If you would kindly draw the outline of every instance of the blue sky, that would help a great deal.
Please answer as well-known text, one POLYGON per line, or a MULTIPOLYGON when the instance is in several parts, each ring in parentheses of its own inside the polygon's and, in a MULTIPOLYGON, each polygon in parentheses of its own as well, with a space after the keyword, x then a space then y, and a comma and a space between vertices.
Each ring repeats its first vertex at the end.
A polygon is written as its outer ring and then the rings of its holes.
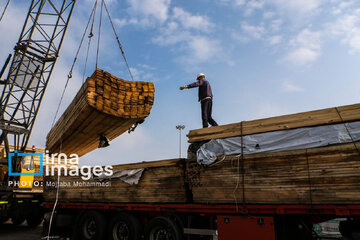
MULTIPOLYGON (((179 86, 193 82, 197 73, 204 72, 212 85, 214 96, 213 116, 219 124, 223 124, 350 104, 359 102, 360 78, 360 4, 354 0, 200 0, 195 1, 155 0, 107 0, 108 5, 131 68, 136 80, 153 81, 156 89, 155 103, 150 116, 133 134, 124 134, 112 142, 109 148, 96 150, 82 158, 81 164, 114 164, 174 158, 178 156, 179 135, 175 127, 178 123, 186 125, 185 132, 201 127, 200 109, 196 90, 179 91, 179 86)), ((94 1, 90 0, 78 0, 70 23, 68 32, 35 126, 30 144, 43 147, 69 70, 94 1)), ((22 1, 12 1, 0 27, 0 57, 0 65, 4 62, 16 42, 22 26, 28 6, 22 1)), ((99 67, 125 79, 129 77, 109 24, 104 15, 102 30, 99 67)), ((61 111, 65 109, 81 85, 85 52, 83 48, 74 76, 69 85, 61 111)), ((95 55, 91 55, 86 76, 91 74, 95 66, 95 55)), ((186 155, 187 140, 184 136, 182 156, 186 155)))

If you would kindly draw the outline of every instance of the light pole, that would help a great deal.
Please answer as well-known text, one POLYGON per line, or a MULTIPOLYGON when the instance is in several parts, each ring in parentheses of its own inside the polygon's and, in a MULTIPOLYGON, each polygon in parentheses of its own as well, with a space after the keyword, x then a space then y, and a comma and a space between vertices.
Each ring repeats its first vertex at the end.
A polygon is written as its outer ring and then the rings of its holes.
POLYGON ((179 158, 181 158, 181 132, 184 128, 185 130, 185 125, 177 125, 176 128, 177 129, 179 130, 179 137, 180 135, 179 142, 179 158))

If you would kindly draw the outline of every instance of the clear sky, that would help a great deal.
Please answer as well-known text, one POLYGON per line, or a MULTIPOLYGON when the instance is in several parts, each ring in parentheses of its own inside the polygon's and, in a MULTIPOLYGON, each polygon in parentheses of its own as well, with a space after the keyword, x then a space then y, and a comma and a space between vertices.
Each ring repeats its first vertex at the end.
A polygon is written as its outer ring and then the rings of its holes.
MULTIPOLYGON (((213 116, 219 124, 223 124, 350 104, 359 103, 360 76, 360 4, 355 0, 174 0, 107 0, 108 6, 133 73, 136 79, 155 82, 155 102, 149 118, 130 135, 126 133, 114 140, 108 148, 96 150, 82 157, 81 164, 115 164, 175 158, 179 153, 179 133, 174 127, 179 124, 186 125, 185 132, 201 127, 200 105, 197 101, 197 89, 179 91, 179 86, 193 82, 197 73, 203 72, 212 85, 214 97, 213 116)), ((62 49, 38 116, 30 143, 43 148, 71 65, 95 0, 78 0, 76 5, 62 49)), ((12 1, 0 25, 0 65, 4 62, 17 40, 28 8, 28 1, 12 1)), ((99 67, 115 75, 126 79, 130 78, 122 59, 110 26, 104 14, 101 41, 99 67)), ((69 104, 81 85, 86 49, 84 48, 65 96, 61 111, 69 104)), ((90 76, 95 67, 95 54, 92 54, 85 75, 90 76)), ((182 155, 186 156, 187 140, 184 133, 182 155)), ((98 17, 94 33, 97 37, 98 17)), ((93 42, 94 53, 97 38, 93 42)), ((0 10, 5 6, 2 0, 0 10)))

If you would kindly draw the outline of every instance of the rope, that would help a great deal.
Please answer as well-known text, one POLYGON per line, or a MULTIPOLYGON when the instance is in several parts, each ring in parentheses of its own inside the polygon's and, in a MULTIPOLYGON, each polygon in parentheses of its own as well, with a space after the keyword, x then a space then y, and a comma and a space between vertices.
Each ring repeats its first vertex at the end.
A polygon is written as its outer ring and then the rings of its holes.
POLYGON ((72 73, 74 68, 80 51, 86 34, 88 28, 92 17, 95 13, 95 10, 96 6, 95 4, 91 13, 87 24, 84 32, 78 49, 70 70, 68 75, 66 83, 61 96, 59 104, 58 104, 56 112, 52 123, 52 127, 53 127, 59 110, 64 96, 66 90, 70 79, 72 78, 72 73))
POLYGON ((309 161, 308 156, 308 149, 305 149, 307 165, 308 179, 309 188, 310 194, 309 193, 310 200, 310 204, 312 208, 313 199, 312 201, 312 188, 311 184, 310 169, 309 161))
POLYGON ((102 20, 102 16, 103 10, 104 0, 102 0, 101 7, 100 15, 99 28, 98 42, 97 47, 96 63, 96 69, 98 66, 98 62, 99 52, 100 44, 101 30, 102 20))
MULTIPOLYGON (((67 87, 70 79, 72 78, 72 72, 76 63, 83 42, 88 28, 92 17, 95 16, 97 2, 96 2, 91 13, 87 24, 84 32, 78 49, 75 57, 70 71, 69 72, 67 80, 59 103, 52 123, 52 127, 53 127, 60 107, 67 87)), ((49 240, 50 238, 52 224, 55 211, 59 199, 60 179, 60 174, 62 173, 58 172, 57 182, 56 197, 54 205, 51 214, 49 222, 49 225, 47 239, 49 240)), ((59 152, 61 152, 62 146, 62 138, 60 138, 60 148, 59 152)))
POLYGON ((244 157, 243 148, 244 150, 243 141, 243 122, 241 122, 241 164, 242 180, 242 191, 243 205, 244 208, 245 204, 245 184, 244 180, 245 176, 244 163, 244 157))
POLYGON ((236 211, 238 211, 238 203, 236 195, 236 192, 239 186, 240 178, 240 156, 242 160, 241 162, 242 164, 241 170, 242 174, 242 192, 243 204, 245 204, 245 194, 244 189, 245 191, 244 176, 244 168, 243 164, 244 160, 243 155, 243 122, 241 122, 240 125, 241 144, 241 152, 237 157, 237 173, 238 177, 237 178, 237 182, 233 192, 234 200, 235 198, 236 207, 236 211))
POLYGON ((226 159, 226 155, 223 155, 222 159, 213 163, 208 166, 208 167, 212 167, 222 162, 226 159))
POLYGON ((0 22, 1 22, 6 11, 10 2, 10 0, 8 0, 4 9, 2 13, 0 18, 0 22))
POLYGON ((96 0, 94 9, 94 13, 91 26, 90 32, 88 37, 89 39, 88 44, 86 57, 85 62, 83 75, 82 82, 83 84, 85 80, 85 77, 87 66, 88 59, 90 47, 91 45, 91 40, 94 35, 93 32, 94 25, 96 14, 95 15, 97 6, 97 0, 96 0))
MULTIPOLYGON (((58 172, 57 181, 57 186, 55 202, 51 213, 48 231, 47 240, 51 239, 50 238, 51 228, 53 220, 53 218, 58 201, 59 197, 60 182, 60 178, 61 172, 59 168, 58 172)), ((62 146, 62 138, 60 138, 60 141, 59 152, 61 152, 62 146)))
POLYGON ((344 124, 345 129, 346 127, 347 132, 351 139, 352 143, 353 143, 355 148, 359 154, 360 156, 360 151, 356 144, 352 135, 341 115, 339 110, 338 107, 335 107, 336 110, 341 120, 344 124))
POLYGON ((113 23, 109 12, 107 6, 105 2, 103 3, 105 7, 105 9, 106 11, 110 22, 114 33, 115 34, 118 45, 121 52, 124 60, 126 64, 128 71, 132 80, 134 81, 134 79, 126 58, 125 53, 121 44, 118 36, 113 23))

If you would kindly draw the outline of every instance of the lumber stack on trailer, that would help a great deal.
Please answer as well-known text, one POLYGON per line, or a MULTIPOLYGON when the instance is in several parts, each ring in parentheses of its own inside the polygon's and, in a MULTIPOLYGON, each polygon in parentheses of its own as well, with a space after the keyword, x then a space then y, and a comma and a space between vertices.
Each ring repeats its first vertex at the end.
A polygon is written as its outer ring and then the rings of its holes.
MULTIPOLYGON (((358 135, 356 129, 349 130, 348 126, 359 126, 355 123, 360 120, 360 104, 352 105, 262 119, 190 131, 188 135, 189 141, 193 143, 189 148, 189 160, 187 164, 187 174, 186 178, 192 191, 195 203, 223 203, 256 204, 360 204, 360 143, 354 141, 351 131, 358 135), (263 152, 223 156, 219 156, 216 162, 208 166, 202 166, 197 163, 197 151, 207 140, 247 136, 239 140, 241 144, 238 152, 242 153, 244 140, 256 135, 277 131, 281 131, 284 135, 274 135, 278 139, 273 139, 273 144, 283 144, 278 138, 285 140, 285 133, 297 128, 314 128, 331 124, 336 126, 340 124, 343 128, 333 137, 338 138, 337 145, 328 146, 331 141, 324 138, 324 135, 310 135, 310 143, 323 141, 329 144, 318 147, 307 147, 302 135, 291 135, 291 139, 299 140, 299 145, 304 147, 300 150, 292 150, 280 148, 282 150, 275 152, 263 152), (350 125, 349 122, 355 122, 350 125)), ((254 149, 258 146, 260 152, 265 138, 258 137, 256 141, 247 144, 254 144, 254 149)), ((211 142, 203 146, 211 146, 211 142)))
POLYGON ((188 142, 192 143, 214 139, 218 139, 258 133, 263 133, 273 131, 291 129, 303 127, 308 127, 345 122, 355 121, 360 120, 360 104, 351 105, 338 107, 319 110, 300 113, 281 116, 242 122, 200 129, 190 131, 188 135, 188 142))
MULTIPOLYGON (((118 170, 134 169, 145 168, 138 184, 129 184, 118 178, 101 181, 92 179, 88 180, 83 180, 79 177, 62 176, 60 180, 59 197, 59 202, 96 202, 129 203, 183 203, 187 202, 187 193, 184 180, 185 170, 185 159, 174 159, 168 160, 130 164, 126 164, 113 166, 114 172, 118 170), (97 183, 103 183, 108 186, 93 186, 97 183), (75 184, 76 183, 85 184, 81 186, 75 184), (68 183, 70 185, 64 186, 68 183)), ((45 201, 54 201, 57 188, 48 183, 57 183, 57 177, 49 177, 44 180, 46 181, 44 193, 44 197, 45 201)))
POLYGON ((356 143, 357 149, 353 143, 348 144, 302 150, 255 154, 240 156, 226 156, 225 160, 211 166, 199 166, 195 159, 190 159, 187 164, 187 174, 186 178, 193 195, 194 203, 215 203, 248 204, 360 204, 360 152, 360 143, 356 143))
POLYGON ((70 154, 75 153, 81 156, 97 148, 99 141, 99 135, 101 134, 112 140, 126 131, 134 124, 142 121, 149 115, 154 101, 154 87, 153 83, 147 82, 138 82, 126 81, 116 77, 100 69, 96 69, 92 76, 88 78, 79 91, 74 99, 60 118, 48 134, 46 142, 46 147, 50 153, 63 153, 70 154))

